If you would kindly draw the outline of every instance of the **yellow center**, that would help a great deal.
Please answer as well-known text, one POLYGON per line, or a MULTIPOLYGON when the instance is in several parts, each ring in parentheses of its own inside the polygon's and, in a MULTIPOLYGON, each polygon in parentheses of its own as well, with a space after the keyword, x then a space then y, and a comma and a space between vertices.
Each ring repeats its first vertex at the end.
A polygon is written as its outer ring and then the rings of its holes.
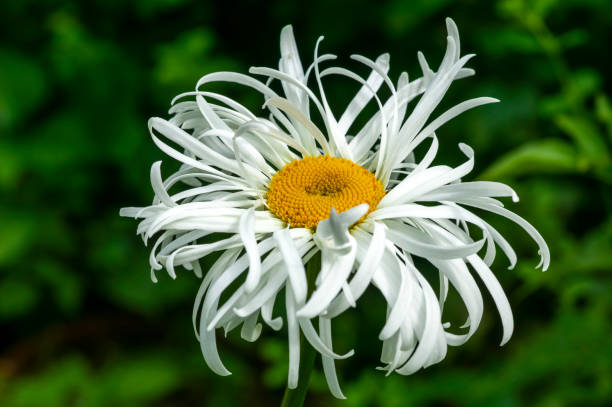
POLYGON ((316 156, 294 161, 286 165, 272 178, 266 198, 270 211, 292 227, 315 228, 320 221, 328 218, 332 207, 339 213, 366 202, 369 206, 368 213, 374 210, 385 193, 383 184, 375 177, 373 173, 349 160, 327 156, 316 156))

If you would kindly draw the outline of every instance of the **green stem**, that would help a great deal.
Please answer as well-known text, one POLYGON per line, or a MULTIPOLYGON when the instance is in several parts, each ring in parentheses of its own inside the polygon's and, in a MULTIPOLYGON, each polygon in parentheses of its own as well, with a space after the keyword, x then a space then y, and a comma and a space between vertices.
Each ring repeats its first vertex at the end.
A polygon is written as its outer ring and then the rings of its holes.
MULTIPOLYGON (((300 361, 297 387, 293 389, 286 388, 281 405, 281 407, 302 407, 306 397, 311 373, 313 369, 316 356, 316 351, 300 333, 300 361)), ((314 285, 314 283, 320 269, 320 254, 318 253, 310 259, 306 266, 306 272, 309 290, 309 295, 314 285)))

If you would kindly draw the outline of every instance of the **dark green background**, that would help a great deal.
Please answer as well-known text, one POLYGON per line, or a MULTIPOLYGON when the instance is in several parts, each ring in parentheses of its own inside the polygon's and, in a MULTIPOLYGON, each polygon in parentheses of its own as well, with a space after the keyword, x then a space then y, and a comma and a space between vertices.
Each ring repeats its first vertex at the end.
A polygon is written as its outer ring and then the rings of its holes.
MULTIPOLYGON (((183 406, 278 405, 286 378, 286 336, 265 331, 260 341, 249 345, 233 333, 220 344, 222 358, 234 374, 225 378, 214 376, 204 364, 190 324, 191 307, 199 281, 186 271, 174 282, 161 272, 159 285, 149 281, 148 250, 135 234, 136 221, 118 218, 119 207, 150 203, 149 167, 154 160, 164 159, 165 175, 174 166, 151 142, 145 122, 152 115, 166 116, 171 96, 192 88, 201 75, 218 70, 246 71, 250 65, 277 66, 279 29, 292 22, 304 62, 310 63, 317 35, 326 35, 321 50, 338 54, 345 63, 363 75, 368 73, 347 59, 354 52, 373 58, 390 51, 393 79, 406 69, 413 79, 420 75, 415 53, 421 49, 435 68, 445 49, 444 17, 452 16, 459 26, 463 51, 479 54, 469 65, 477 70, 477 76, 454 84, 438 112, 462 100, 483 95, 500 98, 503 102, 468 112, 438 131, 442 149, 437 162, 460 163, 457 142, 464 141, 476 149, 476 169, 468 179, 502 180, 517 189, 522 202, 507 206, 534 223, 551 246, 552 266, 545 274, 536 269, 536 247, 516 226, 488 216, 515 247, 521 260, 512 272, 501 257, 494 265, 515 312, 516 332, 508 345, 500 349, 501 325, 489 297, 481 328, 465 347, 451 348, 444 362, 408 377, 376 372, 380 348, 377 336, 384 319, 383 303, 374 292, 368 294, 354 311, 338 319, 334 333, 335 347, 341 352, 355 347, 356 357, 336 363, 348 401, 335 401, 327 391, 319 366, 307 404, 314 406, 612 406, 612 191, 612 112, 610 98, 612 5, 608 0, 394 1, 229 2, 212 3, 184 0, 91 1, 11 0, 2 2, 0 24, 0 406, 183 406)), ((332 97, 341 109, 356 90, 353 83, 339 79, 336 86, 329 81, 332 97)), ((263 101, 239 88, 220 88, 257 111, 263 101)), ((456 297, 449 298, 448 320, 461 323, 466 314, 456 297)))

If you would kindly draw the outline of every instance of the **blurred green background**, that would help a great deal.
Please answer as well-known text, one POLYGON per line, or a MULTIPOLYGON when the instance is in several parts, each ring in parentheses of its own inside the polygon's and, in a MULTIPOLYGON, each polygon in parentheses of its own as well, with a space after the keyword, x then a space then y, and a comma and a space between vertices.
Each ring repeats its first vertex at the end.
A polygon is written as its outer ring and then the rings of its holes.
MULTIPOLYGON (((0 23, 0 406, 278 406, 287 376, 286 336, 265 331, 258 343, 245 343, 234 333, 220 342, 221 356, 234 375, 221 379, 206 368, 190 324, 191 307, 199 282, 189 271, 173 281, 161 272, 157 286, 149 280, 148 251, 135 234, 136 221, 118 218, 119 207, 150 203, 149 165, 164 158, 166 175, 174 165, 151 143, 145 120, 154 115, 165 117, 172 95, 192 89, 199 76, 219 69, 246 72, 250 65, 277 66, 279 31, 286 24, 293 23, 303 62, 310 63, 317 35, 326 35, 322 51, 335 53, 348 65, 363 70, 347 59, 352 52, 372 57, 390 51, 393 79, 406 69, 413 79, 420 75, 415 52, 422 49, 433 67, 438 65, 445 47, 444 16, 454 17, 460 29, 463 51, 479 54, 469 65, 477 70, 476 77, 455 82, 439 111, 468 98, 485 95, 500 98, 502 103, 470 111, 438 131, 442 149, 437 162, 459 163, 458 141, 474 146, 477 160, 473 178, 507 181, 520 194, 521 202, 507 206, 532 222, 547 239, 553 255, 549 272, 536 271, 536 248, 515 225, 488 217, 516 248, 520 258, 517 268, 508 272, 504 259, 495 262, 495 271, 506 289, 515 313, 516 332, 508 345, 500 349, 501 325, 489 297, 481 329, 463 348, 451 348, 444 362, 408 377, 376 372, 380 348, 377 335, 383 324, 383 302, 370 292, 357 309, 338 319, 334 335, 337 350, 356 349, 354 358, 336 363, 347 401, 336 401, 328 394, 319 366, 307 406, 612 406, 612 132, 611 83, 612 3, 607 0, 392 1, 218 2, 179 0, 93 1, 4 0, 0 23)), ((332 91, 340 113, 356 87, 341 79, 332 91)), ((258 110, 262 100, 229 86, 226 91, 258 110)), ((460 322, 466 315, 456 298, 449 298, 448 319, 460 322)))

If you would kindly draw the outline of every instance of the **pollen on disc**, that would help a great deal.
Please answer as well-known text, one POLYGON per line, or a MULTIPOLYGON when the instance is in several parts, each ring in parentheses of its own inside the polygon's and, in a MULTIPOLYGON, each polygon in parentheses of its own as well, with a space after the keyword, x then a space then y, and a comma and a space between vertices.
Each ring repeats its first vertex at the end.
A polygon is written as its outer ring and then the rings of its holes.
POLYGON ((370 171, 349 160, 327 156, 316 156, 294 161, 286 165, 272 178, 266 198, 270 211, 292 227, 315 228, 320 221, 327 219, 332 207, 338 212, 342 212, 361 204, 366 203, 370 206, 368 213, 374 210, 385 194, 384 186, 370 171))

